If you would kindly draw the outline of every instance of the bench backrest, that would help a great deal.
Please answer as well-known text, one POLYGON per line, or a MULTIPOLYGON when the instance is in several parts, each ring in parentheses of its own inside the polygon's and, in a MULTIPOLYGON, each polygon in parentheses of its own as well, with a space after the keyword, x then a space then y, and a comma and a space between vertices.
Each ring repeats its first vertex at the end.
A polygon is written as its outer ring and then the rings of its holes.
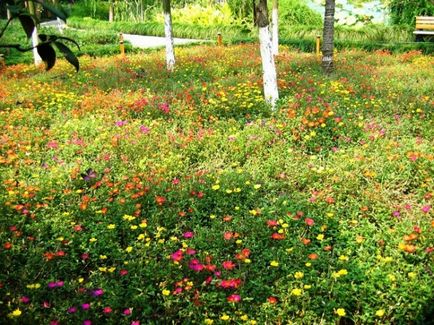
POLYGON ((417 16, 416 19, 416 29, 425 30, 434 30, 434 16, 417 16))

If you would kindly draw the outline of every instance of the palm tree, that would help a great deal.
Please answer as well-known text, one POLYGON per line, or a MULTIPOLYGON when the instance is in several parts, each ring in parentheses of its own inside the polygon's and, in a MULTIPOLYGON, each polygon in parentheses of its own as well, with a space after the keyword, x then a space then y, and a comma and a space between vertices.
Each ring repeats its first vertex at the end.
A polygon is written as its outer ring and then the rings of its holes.
POLYGON ((267 0, 255 0, 254 7, 254 21, 256 26, 258 26, 259 30, 260 51, 261 55, 263 72, 263 80, 264 94, 266 101, 270 103, 273 110, 275 109, 277 98, 278 100, 278 92, 276 71, 274 59, 272 51, 272 43, 269 28, 269 24, 267 4, 267 0))
POLYGON ((173 71, 175 63, 174 49, 173 42, 172 30, 171 9, 170 0, 163 0, 164 23, 165 28, 166 48, 166 63, 168 71, 173 71))
POLYGON ((335 0, 326 0, 325 9, 324 23, 323 30, 323 35, 322 58, 322 66, 325 73, 328 74, 332 72, 334 68, 333 61, 334 39, 334 22, 335 4, 335 0))

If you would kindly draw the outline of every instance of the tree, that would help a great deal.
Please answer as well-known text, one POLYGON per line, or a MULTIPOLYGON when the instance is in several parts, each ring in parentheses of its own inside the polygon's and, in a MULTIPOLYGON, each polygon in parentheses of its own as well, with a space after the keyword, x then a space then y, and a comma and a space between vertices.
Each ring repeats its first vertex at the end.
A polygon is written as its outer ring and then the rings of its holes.
POLYGON ((273 50, 273 54, 276 55, 278 54, 279 34, 278 21, 278 0, 273 0, 272 15, 272 34, 273 50))
MULTIPOLYGON (((56 59, 56 53, 53 47, 53 45, 62 53, 67 61, 75 67, 77 72, 79 69, 79 61, 71 50, 62 42, 65 41, 71 42, 79 48, 79 45, 73 40, 69 38, 55 35, 39 34, 38 36, 39 42, 30 47, 24 47, 20 44, 0 44, 0 48, 13 48, 21 52, 26 52, 36 49, 39 55, 46 65, 46 70, 50 69, 55 65, 56 59)), ((38 20, 34 12, 28 11, 25 5, 25 0, 7 0, 6 2, 7 8, 10 12, 11 17, 7 20, 6 25, 0 28, 0 40, 10 24, 14 19, 18 19, 21 23, 22 27, 28 38, 32 37, 36 29, 38 20)), ((28 0, 29 9, 32 10, 32 5, 38 4, 55 16, 65 21, 66 21, 66 12, 60 7, 55 7, 43 0, 28 0)))
POLYGON ((172 28, 171 9, 170 0, 163 0, 164 25, 165 29, 166 52, 166 60, 167 70, 169 71, 173 71, 175 63, 174 48, 173 43, 172 28))
POLYGON ((330 74, 334 68, 333 60, 334 40, 334 22, 335 4, 335 0, 326 0, 325 9, 324 23, 323 30, 323 35, 322 58, 322 66, 323 70, 326 74, 330 74))
MULTIPOLYGON (((35 25, 33 29, 31 37, 32 41, 33 50, 34 64, 37 66, 42 63, 42 59, 38 53, 38 51, 37 47, 39 42, 38 37, 38 32, 36 24, 35 25)), ((27 1, 27 7, 31 16, 36 17, 36 11, 35 4, 31 1, 27 1)))
POLYGON ((254 7, 254 20, 255 24, 259 29, 259 36, 261 59, 262 59, 264 95, 267 102, 271 104, 273 111, 276 107, 276 102, 278 99, 278 92, 276 71, 274 59, 272 52, 272 46, 271 37, 269 29, 269 24, 267 4, 267 0, 255 0, 254 7))

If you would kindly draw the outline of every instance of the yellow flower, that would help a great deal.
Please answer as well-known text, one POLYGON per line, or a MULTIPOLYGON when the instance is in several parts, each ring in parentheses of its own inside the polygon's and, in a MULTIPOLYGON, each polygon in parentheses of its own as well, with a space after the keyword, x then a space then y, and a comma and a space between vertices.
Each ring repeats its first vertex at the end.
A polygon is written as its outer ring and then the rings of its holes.
POLYGON ((338 308, 335 312, 338 316, 342 317, 346 315, 345 309, 343 308, 338 308))
POLYGON ((254 189, 258 189, 262 186, 259 184, 255 184, 254 187, 254 189))
POLYGON ((99 271, 103 272, 107 272, 107 267, 99 267, 99 271))
POLYGON ((89 239, 89 242, 96 242, 97 240, 97 239, 93 237, 89 239))
POLYGON ((379 309, 381 310, 377 310, 375 314, 377 317, 383 317, 385 313, 385 310, 383 309, 379 309))
POLYGON ((338 274, 341 276, 349 274, 347 273, 349 272, 345 269, 342 269, 338 271, 338 274))
POLYGON ((204 323, 207 325, 212 325, 214 322, 214 320, 208 318, 204 320, 204 323))
POLYGON ((302 272, 295 272, 294 276, 296 280, 297 279, 302 279, 304 277, 304 273, 302 272))
POLYGON ((270 266, 274 267, 278 267, 279 265, 279 263, 278 262, 273 260, 273 261, 270 262, 270 266))
POLYGON ((241 316, 240 319, 244 321, 247 321, 248 319, 248 315, 245 314, 241 316))
POLYGON ((141 223, 140 223, 139 227, 142 228, 146 228, 147 227, 147 223, 143 222, 141 223))
POLYGON ((102 260, 107 259, 107 256, 105 255, 101 255, 98 257, 102 260))
POLYGON ((111 267, 107 270, 111 273, 113 273, 116 269, 116 267, 111 267))
POLYGON ((132 225, 129 227, 133 230, 137 229, 139 227, 136 225, 132 225))
POLYGON ((212 186, 213 191, 214 190, 216 190, 220 189, 220 185, 218 184, 216 184, 212 186))
POLYGON ((164 289, 163 291, 162 289, 162 294, 165 296, 169 296, 170 294, 170 290, 164 289))
POLYGON ((78 278, 78 282, 81 283, 85 282, 84 281, 84 278, 78 278))
POLYGON ((115 229, 116 225, 114 224, 110 224, 106 227, 109 229, 115 229))
POLYGON ((304 289, 310 289, 312 286, 313 285, 304 285, 304 289))
POLYGON ((220 317, 221 320, 226 321, 230 320, 230 317, 228 315, 224 314, 220 317))
POLYGON ((252 261, 248 258, 246 258, 246 260, 245 258, 243 262, 247 264, 250 264, 251 262, 252 261))
POLYGON ((294 288, 291 292, 292 295, 296 296, 300 296, 302 294, 302 290, 297 288, 295 290, 294 288))
POLYGON ((340 255, 339 258, 339 260, 344 261, 348 261, 349 259, 349 257, 344 255, 340 255))
POLYGON ((145 236, 144 234, 140 234, 137 238, 137 240, 142 240, 146 237, 145 236))
POLYGON ((409 272, 408 275, 409 278, 411 279, 415 279, 417 277, 417 273, 413 272, 409 272))
POLYGON ((316 238, 320 241, 322 241, 324 238, 324 234, 319 234, 316 238))
POLYGON ((11 318, 12 317, 19 317, 22 313, 20 309, 18 308, 16 309, 9 314, 11 318))
POLYGON ((128 253, 130 253, 133 249, 133 247, 129 246, 124 250, 128 253))

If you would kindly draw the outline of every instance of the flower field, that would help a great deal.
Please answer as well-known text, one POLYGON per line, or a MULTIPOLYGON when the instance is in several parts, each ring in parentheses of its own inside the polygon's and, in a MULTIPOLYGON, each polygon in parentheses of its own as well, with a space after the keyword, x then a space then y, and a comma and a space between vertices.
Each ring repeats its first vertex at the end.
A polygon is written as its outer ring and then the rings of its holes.
POLYGON ((277 112, 272 113, 263 100, 261 67, 257 44, 226 47, 201 46, 177 49, 177 69, 167 74, 163 51, 120 58, 80 58, 81 70, 77 75, 65 62, 59 62, 50 73, 29 65, 11 66, 0 70, 0 323, 23 324, 427 324, 433 318, 433 256, 434 246, 433 195, 434 157, 433 150, 434 58, 415 52, 401 53, 348 51, 336 54, 336 73, 329 79, 322 74, 316 56, 283 49, 277 59, 280 98, 277 112))

